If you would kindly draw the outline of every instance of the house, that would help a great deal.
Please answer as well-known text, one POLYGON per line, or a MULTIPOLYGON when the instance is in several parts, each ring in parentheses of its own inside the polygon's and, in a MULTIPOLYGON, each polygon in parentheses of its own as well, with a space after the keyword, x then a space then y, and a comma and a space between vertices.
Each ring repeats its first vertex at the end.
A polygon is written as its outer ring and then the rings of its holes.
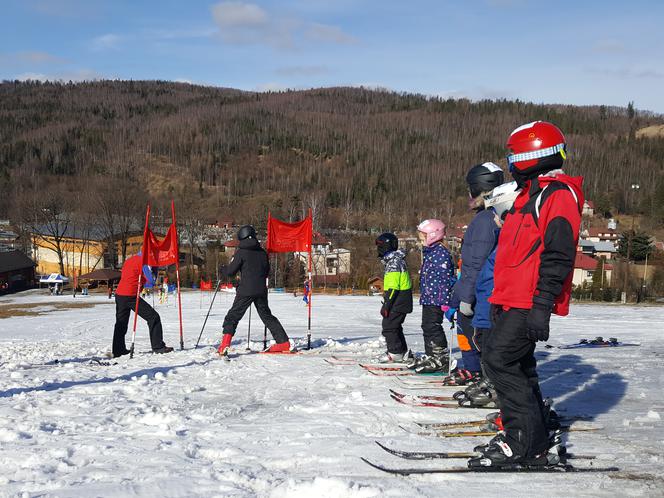
POLYGON ((614 243, 610 241, 593 241, 586 239, 580 239, 577 248, 577 252, 585 254, 589 256, 599 258, 603 257, 608 260, 614 259, 617 253, 617 249, 614 243))
POLYGON ((594 216, 594 210, 595 212, 594 204, 593 202, 589 200, 585 200, 583 206, 582 211, 582 215, 591 217, 594 216))
MULTIPOLYGON (((96 269, 112 266, 108 249, 109 243, 108 237, 105 229, 99 226, 82 227, 69 225, 63 231, 59 239, 59 244, 62 254, 64 274, 73 276, 74 271, 79 274, 91 272, 96 269)), ((37 271, 41 274, 61 273, 59 258, 56 250, 58 244, 55 236, 44 229, 38 229, 31 233, 33 251, 32 255, 37 265, 37 271)), ((137 253, 141 249, 143 240, 142 232, 135 232, 127 238, 127 257, 137 253)), ((115 249, 118 265, 122 265, 122 241, 115 236, 115 249)))
MULTIPOLYGON (((315 286, 339 285, 350 275, 351 269, 351 251, 343 248, 334 248, 330 240, 322 234, 315 232, 312 238, 312 277, 315 286)), ((309 253, 305 252, 296 252, 295 254, 302 262, 305 269, 308 269, 309 259, 309 253)))
POLYGON ((15 292, 31 288, 35 282, 35 263, 22 252, 17 250, 0 252, 0 294, 15 292))
POLYGON ((383 278, 375 276, 369 279, 367 283, 370 295, 377 294, 383 294, 383 278))
POLYGON ((0 252, 5 251, 11 251, 17 249, 17 243, 18 235, 7 227, 7 228, 0 229, 0 252))
POLYGON ((592 228, 587 231, 586 239, 594 242, 607 241, 617 243, 620 238, 620 234, 618 232, 615 228, 592 228))
MULTIPOLYGON (((594 272, 598 270, 602 271, 602 262, 579 251, 578 251, 576 255, 573 273, 573 277, 572 282, 575 287, 587 283, 592 282, 594 272)), ((603 268, 606 279, 606 285, 610 284, 613 268, 611 264, 604 263, 603 268)))

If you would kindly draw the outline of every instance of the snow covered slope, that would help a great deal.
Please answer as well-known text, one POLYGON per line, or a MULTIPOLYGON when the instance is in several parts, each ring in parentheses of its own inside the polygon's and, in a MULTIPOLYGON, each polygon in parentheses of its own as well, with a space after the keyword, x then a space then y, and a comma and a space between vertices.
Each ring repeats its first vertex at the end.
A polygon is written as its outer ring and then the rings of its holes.
MULTIPOLYGON (((570 317, 553 319, 550 345, 555 346, 601 335, 642 344, 638 347, 566 350, 538 346, 542 387, 562 414, 589 416, 607 429, 593 433, 570 433, 567 443, 571 452, 600 454, 602 465, 618 465, 622 471, 614 475, 469 475, 398 478, 377 472, 360 461, 360 455, 393 466, 459 466, 465 461, 408 462, 387 454, 374 444, 375 439, 399 448, 435 451, 468 451, 483 438, 442 439, 411 434, 398 427, 417 421, 454 421, 482 418, 486 411, 419 408, 400 405, 390 399, 388 389, 396 386, 393 378, 372 376, 356 365, 331 365, 323 359, 335 353, 365 358, 381 352, 379 298, 314 296, 313 342, 315 350, 304 355, 242 355, 228 363, 214 356, 222 319, 234 296, 219 295, 198 350, 192 350, 209 304, 194 292, 184 294, 185 350, 166 355, 150 355, 146 323, 139 321, 136 358, 123 357, 106 365, 89 361, 110 349, 115 307, 106 297, 52 297, 30 292, 0 299, 0 306, 16 305, 37 314, 0 319, 0 496, 88 497, 93 496, 270 496, 281 497, 458 496, 495 496, 509 490, 510 496, 661 496, 664 485, 664 369, 664 308, 574 305, 570 317), (68 309, 61 305, 84 302, 95 306, 68 309)), ((303 344, 306 336, 306 309, 300 298, 276 294, 270 296, 272 308, 296 343, 303 344)), ((167 345, 178 347, 177 309, 172 301, 156 307, 163 319, 167 345)), ((405 322, 407 338, 413 350, 423 350, 418 308, 405 322)), ((263 328, 254 311, 252 327, 253 350, 261 349, 263 328)), ((233 346, 238 353, 245 353, 247 316, 239 327, 233 346)))

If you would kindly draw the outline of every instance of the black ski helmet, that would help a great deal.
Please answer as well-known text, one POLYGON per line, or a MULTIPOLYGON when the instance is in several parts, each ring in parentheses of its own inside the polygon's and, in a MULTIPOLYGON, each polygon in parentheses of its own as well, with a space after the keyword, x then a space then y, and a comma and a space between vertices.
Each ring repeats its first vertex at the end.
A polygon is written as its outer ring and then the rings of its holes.
POLYGON ((468 185, 471 197, 476 198, 484 192, 490 192, 498 186, 504 183, 504 173, 499 166, 491 162, 485 162, 485 163, 474 166, 469 170, 466 177, 466 181, 468 185))
POLYGON ((252 238, 257 238, 256 232, 255 228, 251 225, 243 225, 238 231, 237 236, 240 241, 251 237, 252 238))
POLYGON ((375 243, 377 247, 378 255, 379 257, 383 257, 387 253, 398 249, 398 239, 396 235, 392 233, 387 232, 380 235, 375 239, 375 243))

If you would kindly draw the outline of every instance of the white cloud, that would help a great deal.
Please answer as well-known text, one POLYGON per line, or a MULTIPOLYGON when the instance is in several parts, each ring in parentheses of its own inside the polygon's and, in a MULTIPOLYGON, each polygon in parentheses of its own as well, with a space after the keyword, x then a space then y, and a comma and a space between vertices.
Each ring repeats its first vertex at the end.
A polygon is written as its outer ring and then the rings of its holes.
POLYGON ((229 29, 266 26, 268 22, 268 17, 267 12, 257 5, 240 2, 220 2, 212 7, 212 12, 216 23, 222 28, 231 28, 229 29))
POLYGON ((306 36, 313 40, 329 43, 344 44, 354 44, 358 42, 356 38, 346 33, 340 27, 314 23, 312 23, 306 31, 306 36))
POLYGON ((654 69, 640 69, 623 67, 621 68, 592 68, 587 70, 587 72, 608 78, 631 79, 660 79, 664 78, 664 72, 654 69))
POLYGON ((88 81, 103 79, 108 79, 96 71, 88 69, 78 69, 78 70, 58 72, 52 74, 48 74, 33 72, 27 72, 16 75, 14 79, 22 81, 32 80, 41 81, 62 81, 66 82, 71 81, 75 82, 88 81))
POLYGON ((219 29, 219 34, 222 40, 227 43, 243 45, 256 44, 266 45, 281 49, 290 49, 301 48, 312 41, 319 42, 341 44, 349 44, 358 42, 354 37, 346 33, 339 27, 307 22, 297 19, 277 16, 255 4, 237 1, 224 1, 211 6, 213 20, 219 29))
POLYGON ((286 91, 290 88, 282 84, 274 82, 270 82, 266 83, 260 84, 255 87, 255 91, 260 92, 281 92, 286 91))
POLYGON ((119 35, 110 33, 103 35, 99 36, 93 39, 92 44, 93 49, 98 50, 103 50, 114 49, 118 48, 122 41, 123 37, 119 35))
POLYGON ((59 57, 53 55, 46 52, 36 51, 25 51, 23 52, 18 52, 15 56, 18 61, 23 62, 35 64, 46 63, 63 63, 66 61, 59 57))
POLYGON ((625 45, 621 42, 616 40, 602 40, 597 42, 596 42, 592 48, 593 52, 602 53, 613 54, 622 53, 626 51, 625 45))

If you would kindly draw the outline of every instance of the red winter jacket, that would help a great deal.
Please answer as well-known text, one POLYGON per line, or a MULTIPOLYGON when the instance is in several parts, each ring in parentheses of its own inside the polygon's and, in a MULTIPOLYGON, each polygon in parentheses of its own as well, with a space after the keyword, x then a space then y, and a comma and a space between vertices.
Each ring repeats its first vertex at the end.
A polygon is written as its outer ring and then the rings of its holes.
POLYGON ((121 296, 136 296, 139 276, 142 269, 142 257, 138 255, 134 255, 126 260, 123 265, 121 273, 121 278, 115 293, 121 296))
POLYGON ((498 242, 494 274, 494 289, 489 301, 494 304, 510 308, 530 309, 534 302, 553 306, 553 313, 564 316, 568 314, 574 264, 581 220, 581 212, 584 201, 582 186, 583 178, 566 176, 562 172, 553 176, 544 176, 528 181, 505 220, 498 242))

